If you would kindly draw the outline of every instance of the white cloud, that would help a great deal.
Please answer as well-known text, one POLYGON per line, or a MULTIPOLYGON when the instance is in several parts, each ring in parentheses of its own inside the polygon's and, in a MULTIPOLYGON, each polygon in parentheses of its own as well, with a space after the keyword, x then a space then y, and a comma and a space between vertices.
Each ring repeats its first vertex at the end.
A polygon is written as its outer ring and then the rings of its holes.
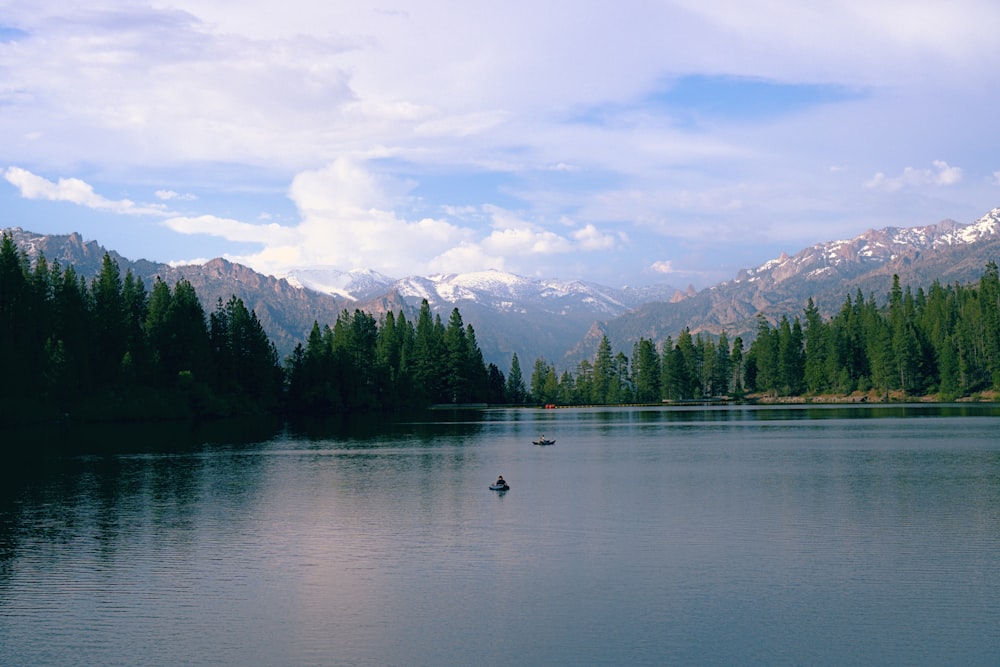
POLYGON ((197 196, 189 193, 183 194, 170 190, 158 190, 154 193, 158 199, 165 201, 175 200, 188 201, 193 201, 197 199, 197 196))
MULTIPOLYGON (((615 248, 620 236, 601 232, 595 225, 589 224, 573 231, 567 236, 554 232, 501 207, 486 204, 481 210, 490 220, 492 229, 485 232, 447 220, 431 218, 411 220, 401 217, 395 210, 411 196, 412 182, 377 176, 366 165, 341 157, 322 169, 306 171, 297 175, 288 192, 300 211, 301 221, 296 228, 295 248, 270 245, 260 254, 239 259, 253 266, 267 265, 278 271, 279 262, 287 262, 285 269, 296 264, 331 265, 344 269, 375 268, 390 275, 426 274, 432 272, 459 272, 491 268, 533 272, 538 258, 584 251, 606 251, 615 248)), ((477 209, 456 207, 450 210, 467 218, 477 218, 477 209)))
POLYGON ((495 230, 486 238, 482 242, 483 247, 487 250, 497 254, 524 258, 537 255, 550 255, 570 252, 573 246, 570 241, 559 235, 549 231, 522 227, 495 230))
POLYGON ((431 273, 457 273, 481 271, 487 269, 506 270, 507 264, 503 256, 488 255, 480 244, 473 243, 463 243, 458 246, 449 249, 428 262, 428 267, 431 273))
POLYGON ((431 265, 440 265, 450 257, 462 257, 461 253, 446 254, 473 240, 471 231, 444 220, 429 218, 410 220, 400 217, 394 210, 406 197, 413 183, 378 176, 357 162, 341 158, 320 169, 304 171, 295 176, 288 193, 298 209, 301 219, 294 227, 268 225, 284 232, 258 254, 236 258, 259 270, 279 273, 297 265, 329 265, 344 269, 375 268, 389 275, 425 274, 431 265))
POLYGON ((667 260, 661 260, 653 263, 650 267, 654 272, 666 274, 670 274, 674 272, 671 261, 667 260))
POLYGON ((37 199, 68 202, 94 209, 120 214, 164 216, 170 214, 163 206, 154 204, 138 205, 129 199, 113 200, 107 199, 95 193, 93 187, 84 181, 76 178, 60 178, 56 183, 19 167, 11 166, 4 173, 4 178, 18 189, 22 197, 29 199, 37 199))
POLYGON ((883 172, 879 172, 865 183, 865 188, 883 190, 892 192, 911 187, 942 186, 949 186, 957 184, 962 180, 963 172, 961 168, 949 166, 945 161, 937 160, 933 162, 934 169, 918 169, 908 166, 903 170, 902 174, 896 177, 887 177, 883 172))
POLYGON ((289 244, 297 242, 298 236, 294 229, 275 224, 255 225, 232 219, 216 217, 210 214, 193 217, 185 217, 181 216, 170 218, 164 221, 164 225, 176 232, 189 235, 198 234, 205 234, 222 238, 231 241, 261 243, 268 246, 289 244))
POLYGON ((170 218, 175 229, 271 244, 249 258, 270 266, 308 260, 353 267, 380 266, 394 273, 492 263, 514 270, 522 266, 597 265, 577 252, 622 253, 603 265, 646 267, 649 260, 628 261, 624 254, 665 239, 684 239, 721 250, 752 238, 832 238, 868 228, 870 217, 896 224, 925 222, 927 196, 906 198, 923 205, 856 196, 859 183, 879 165, 892 165, 863 184, 872 191, 934 190, 935 217, 963 218, 995 206, 996 189, 986 176, 998 82, 1000 4, 978 0, 910 6, 849 0, 818 3, 676 0, 618 5, 552 0, 544 13, 525 0, 411 3, 405 12, 383 11, 375 1, 336 2, 247 0, 238 13, 221 0, 178 0, 150 5, 108 0, 89 6, 8 0, 4 20, 25 30, 25 38, 0 45, 3 79, 0 89, 0 164, 20 164, 48 174, 78 163, 99 174, 106 197, 76 178, 51 182, 11 168, 3 175, 29 199, 69 201, 98 210, 170 218), (729 78, 773 83, 774 100, 839 90, 856 91, 839 102, 808 98, 803 111, 780 116, 706 118, 696 110, 743 104, 712 83, 729 78), (263 200, 287 195, 298 206, 299 221, 271 230, 229 219, 247 206, 229 201, 249 191, 261 209, 276 211, 288 203, 263 200), (126 186, 108 184, 108 175, 127 173, 133 182, 157 183, 156 204, 139 204, 118 195, 126 186), (688 113, 668 100, 667 88, 685 78, 709 82, 688 113), (168 211, 195 181, 206 211, 168 211), (900 170, 917 155, 945 155, 968 171, 940 162, 900 170))
POLYGON ((594 225, 588 224, 584 228, 574 231, 572 235, 579 245, 580 249, 588 251, 611 250, 616 246, 616 238, 614 235, 601 233, 594 225))

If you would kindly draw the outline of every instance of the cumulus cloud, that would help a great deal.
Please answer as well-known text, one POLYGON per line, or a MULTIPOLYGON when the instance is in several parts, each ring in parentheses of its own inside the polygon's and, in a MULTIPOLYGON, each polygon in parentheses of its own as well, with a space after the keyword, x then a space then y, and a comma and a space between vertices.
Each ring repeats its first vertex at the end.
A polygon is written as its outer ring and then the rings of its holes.
POLYGON ((295 228, 298 235, 296 254, 302 264, 326 264, 345 269, 376 268, 390 274, 425 272, 430 259, 473 239, 471 231, 441 219, 425 218, 409 220, 397 214, 395 210, 413 186, 411 182, 378 176, 355 161, 341 157, 322 169, 302 171, 293 181, 288 194, 298 208, 301 219, 295 228))
POLYGON ((501 270, 508 270, 507 262, 503 256, 488 254, 481 245, 474 243, 463 243, 447 250, 428 262, 428 267, 432 273, 458 273, 480 271, 487 268, 501 270))
POLYGON ((572 233, 572 237, 577 241, 580 249, 589 251, 610 250, 616 246, 616 238, 614 235, 602 233, 593 224, 589 224, 581 229, 577 230, 572 233))
POLYGON ((653 263, 650 267, 654 272, 666 274, 670 274, 674 272, 671 261, 667 260, 662 260, 653 263))
POLYGON ((538 258, 572 253, 611 250, 621 237, 603 232, 591 223, 572 230, 564 236, 501 207, 486 204, 480 208, 454 207, 447 210, 468 218, 483 214, 490 220, 490 229, 484 232, 446 219, 432 218, 407 219, 397 211, 408 200, 415 183, 374 174, 365 164, 343 157, 320 169, 303 171, 296 176, 288 191, 299 211, 300 221, 293 228, 269 224, 265 242, 265 228, 229 220, 194 218, 173 218, 168 223, 178 231, 220 234, 232 240, 258 240, 267 246, 255 255, 233 258, 259 269, 278 273, 295 265, 330 265, 343 269, 374 268, 389 275, 402 275, 472 271, 487 268, 532 273, 538 258))
POLYGON ((68 202, 94 209, 120 214, 164 216, 171 215, 163 206, 154 204, 140 205, 128 199, 112 200, 97 194, 91 185, 77 178, 60 178, 56 183, 22 168, 11 166, 4 171, 4 178, 19 190, 22 197, 30 199, 68 202))
MULTIPOLYGON (((459 272, 492 268, 531 272, 538 258, 572 253, 606 251, 615 248, 621 236, 602 232, 593 223, 579 227, 562 218, 558 226, 570 229, 563 235, 501 207, 488 205, 479 208, 455 207, 451 212, 490 220, 489 228, 481 230, 444 219, 425 217, 410 219, 396 212, 408 201, 414 182, 377 175, 362 163, 342 157, 319 169, 300 172, 289 186, 289 195, 299 211, 299 220, 293 224, 266 223, 267 216, 255 223, 208 214, 183 216, 159 206, 139 206, 129 200, 110 200, 97 193, 91 185, 77 178, 61 178, 55 183, 18 167, 8 167, 3 176, 27 198, 63 201, 118 214, 158 216, 166 228, 183 235, 207 235, 234 242, 259 244, 262 248, 254 254, 226 256, 268 273, 282 273, 295 266, 328 265, 343 269, 375 268, 390 275, 426 274, 432 272, 459 272)), ((174 191, 162 190, 156 193, 163 200, 188 199, 174 191)))
POLYGON ((911 187, 940 186, 948 186, 957 184, 962 180, 963 172, 961 168, 951 166, 943 160, 937 160, 932 163, 934 169, 919 169, 907 166, 900 175, 895 177, 887 177, 883 172, 879 172, 864 184, 866 188, 892 192, 911 187))

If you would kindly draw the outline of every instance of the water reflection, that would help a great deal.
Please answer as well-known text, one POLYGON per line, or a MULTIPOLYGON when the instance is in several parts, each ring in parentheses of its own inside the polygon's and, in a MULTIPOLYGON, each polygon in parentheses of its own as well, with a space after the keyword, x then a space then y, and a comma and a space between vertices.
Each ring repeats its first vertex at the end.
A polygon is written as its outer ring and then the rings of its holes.
POLYGON ((296 417, 287 422, 287 432, 292 437, 316 442, 339 441, 350 441, 358 443, 372 443, 382 440, 400 437, 428 441, 438 438, 443 434, 458 436, 475 436, 481 429, 480 421, 483 411, 456 410, 452 411, 419 411, 389 415, 370 413, 351 415, 333 415, 325 417, 296 417))
POLYGON ((215 665, 464 664, 502 660, 535 664, 994 664, 1000 640, 1000 424, 993 407, 784 408, 688 406, 632 409, 495 410, 334 419, 201 430, 159 426, 93 434, 62 432, 60 446, 4 477, 0 500, 0 650, 9 664, 211 664, 215 665), (513 485, 506 495, 487 490, 499 472, 513 485), (541 432, 558 440, 551 448, 530 445, 541 432))

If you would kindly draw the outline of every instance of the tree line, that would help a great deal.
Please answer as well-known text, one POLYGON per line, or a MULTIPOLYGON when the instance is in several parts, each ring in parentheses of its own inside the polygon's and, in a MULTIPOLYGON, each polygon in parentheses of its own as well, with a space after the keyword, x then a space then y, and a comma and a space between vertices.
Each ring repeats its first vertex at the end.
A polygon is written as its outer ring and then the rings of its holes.
POLYGON ((432 315, 428 301, 424 298, 415 322, 409 321, 401 310, 397 315, 390 311, 378 320, 371 314, 358 310, 351 313, 343 311, 331 328, 315 323, 305 344, 298 344, 286 361, 288 406, 294 411, 316 412, 417 407, 433 404, 458 404, 503 403, 507 401, 505 377, 495 364, 485 364, 472 325, 465 325, 458 309, 453 309, 446 326, 439 315, 432 315))
POLYGON ((171 287, 158 277, 150 290, 128 270, 123 278, 117 264, 105 253, 99 273, 89 282, 73 270, 39 256, 33 264, 6 233, 0 243, 0 401, 13 418, 28 419, 59 414, 105 419, 141 419, 231 415, 264 411, 323 412, 424 406, 431 403, 503 403, 507 396, 506 380, 495 364, 485 365, 472 325, 465 326, 456 308, 446 326, 424 300, 415 323, 390 313, 378 321, 368 313, 344 311, 332 326, 315 323, 307 340, 282 362, 253 311, 235 296, 206 314, 192 285, 183 278, 171 287))
POLYGON ((846 298, 838 314, 825 321, 810 299, 802 316, 770 323, 761 315, 749 348, 741 337, 694 335, 687 329, 659 344, 643 337, 633 345, 631 357, 613 350, 604 336, 594 357, 560 374, 553 363, 536 358, 527 384, 515 353, 506 377, 495 364, 485 364, 473 327, 464 323, 456 307, 445 324, 424 299, 414 322, 392 311, 378 318, 361 310, 343 311, 334 324, 314 324, 308 337, 283 361, 255 315, 235 295, 206 314, 192 285, 183 279, 171 287, 157 277, 150 291, 129 271, 124 276, 107 253, 98 274, 88 282, 73 270, 39 256, 33 265, 5 233, 0 244, 0 400, 15 418, 66 412, 82 417, 138 419, 228 415, 264 411, 319 413, 420 407, 432 404, 612 404, 726 398, 740 400, 752 393, 784 396, 875 391, 911 395, 937 394, 944 400, 1000 387, 1000 280, 995 262, 989 263, 977 285, 932 285, 929 290, 902 288, 897 276, 883 305, 859 292, 846 298))
POLYGON ((63 267, 40 256, 31 267, 25 253, 18 251, 9 234, 0 239, 0 400, 13 417, 25 419, 69 411, 82 417, 135 419, 201 415, 224 415, 253 410, 271 410, 278 406, 283 388, 283 373, 275 348, 252 312, 235 296, 206 315, 193 287, 183 279, 171 287, 158 278, 150 291, 130 271, 122 278, 118 265, 105 253, 99 273, 89 283, 70 266, 63 267))
POLYGON ((766 394, 774 397, 829 394, 846 395, 857 391, 916 396, 935 394, 942 400, 951 400, 977 392, 1000 389, 1000 279, 996 263, 990 261, 977 285, 944 285, 935 280, 928 290, 901 287, 898 275, 881 306, 873 296, 848 295, 838 313, 825 321, 810 298, 801 319, 782 316, 774 326, 759 314, 755 335, 748 348, 739 335, 731 342, 724 331, 716 338, 683 330, 675 341, 670 336, 660 346, 643 338, 634 344, 631 359, 621 352, 614 353, 605 335, 593 359, 581 361, 574 373, 567 371, 558 374, 553 363, 536 359, 530 382, 531 397, 544 404, 605 404, 693 400, 724 397, 739 400, 750 394, 766 394))

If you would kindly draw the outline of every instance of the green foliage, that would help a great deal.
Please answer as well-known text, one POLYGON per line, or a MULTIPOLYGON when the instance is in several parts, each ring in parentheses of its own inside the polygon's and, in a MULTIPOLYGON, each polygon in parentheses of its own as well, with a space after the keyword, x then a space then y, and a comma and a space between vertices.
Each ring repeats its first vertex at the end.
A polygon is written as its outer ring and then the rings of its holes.
POLYGON ((828 322, 821 321, 811 300, 805 311, 804 345, 800 348, 793 330, 786 353, 801 351, 801 372, 786 365, 781 382, 770 374, 771 365, 764 360, 770 353, 770 337, 763 339, 761 330, 750 349, 757 359, 756 390, 781 394, 865 391, 874 390, 881 394, 920 395, 936 389, 942 399, 951 399, 985 389, 1000 389, 995 362, 1000 345, 1000 281, 996 277, 996 265, 991 261, 978 285, 944 287, 935 281, 926 295, 921 290, 915 295, 895 277, 884 307, 879 308, 874 298, 865 299, 859 291, 853 300, 849 296, 840 311, 828 322))
POLYGON ((485 365, 472 325, 465 325, 456 307, 445 325, 424 300, 415 324, 392 312, 377 320, 370 313, 343 311, 332 325, 315 323, 308 337, 282 364, 255 313, 234 296, 207 317, 192 285, 182 279, 172 288, 158 278, 150 290, 128 272, 123 279, 116 264, 105 254, 99 274, 88 284, 70 268, 38 258, 33 267, 7 234, 0 239, 0 397, 13 420, 67 413, 98 418, 137 419, 224 415, 278 408, 315 412, 394 409, 438 403, 514 403, 605 404, 743 396, 748 392, 788 395, 876 390, 881 393, 919 394, 936 391, 943 400, 1000 389, 1000 270, 990 261, 977 285, 942 285, 935 282, 926 293, 902 287, 897 277, 883 307, 858 292, 827 322, 810 300, 803 320, 782 318, 774 325, 760 315, 754 340, 747 349, 742 338, 695 336, 687 329, 659 345, 641 338, 633 347, 631 360, 602 337, 595 357, 558 376, 554 364, 536 359, 528 391, 515 353, 507 379, 494 364, 485 365))
POLYGON ((635 388, 636 400, 640 402, 651 402, 659 400, 661 393, 661 376, 660 359, 654 343, 641 337, 633 351, 633 377, 632 382, 635 388))
POLYGON ((0 394, 6 397, 22 396, 19 401, 3 401, 13 420, 68 413, 79 419, 153 419, 225 415, 278 407, 284 379, 273 347, 253 314, 235 297, 213 320, 212 347, 204 313, 192 285, 182 281, 172 290, 158 279, 150 296, 141 280, 128 273, 122 279, 117 264, 105 253, 100 271, 88 285, 71 266, 64 269, 40 256, 32 267, 6 234, 0 242, 0 350, 3 366, 0 394))
POLYGON ((874 297, 865 298, 861 292, 847 296, 840 311, 828 321, 823 321, 812 299, 805 305, 803 321, 781 317, 774 326, 762 314, 758 316, 755 338, 747 350, 741 337, 734 338, 731 348, 725 331, 715 340, 683 329, 675 343, 669 336, 656 353, 656 344, 641 338, 633 347, 631 361, 620 353, 615 354, 604 336, 593 359, 580 362, 574 375, 565 371, 553 388, 554 366, 537 360, 531 383, 536 400, 566 404, 676 401, 723 397, 742 399, 748 392, 784 396, 876 391, 880 394, 922 395, 936 392, 941 400, 949 400, 987 390, 1000 391, 1000 272, 994 262, 988 263, 979 284, 943 286, 935 281, 927 294, 901 286, 897 276, 883 306, 879 306, 874 297))
POLYGON ((528 392, 523 377, 518 357, 515 352, 512 357, 509 374, 506 380, 506 395, 509 402, 515 404, 522 404, 528 401, 528 392))
POLYGON ((420 406, 430 403, 456 404, 506 401, 505 380, 498 368, 485 365, 472 327, 463 325, 460 313, 454 309, 446 329, 431 313, 428 302, 424 299, 415 327, 401 312, 397 315, 389 313, 380 321, 360 310, 342 312, 333 328, 314 325, 305 347, 298 346, 286 361, 288 410, 297 412, 316 413, 352 410, 381 410, 420 406))

